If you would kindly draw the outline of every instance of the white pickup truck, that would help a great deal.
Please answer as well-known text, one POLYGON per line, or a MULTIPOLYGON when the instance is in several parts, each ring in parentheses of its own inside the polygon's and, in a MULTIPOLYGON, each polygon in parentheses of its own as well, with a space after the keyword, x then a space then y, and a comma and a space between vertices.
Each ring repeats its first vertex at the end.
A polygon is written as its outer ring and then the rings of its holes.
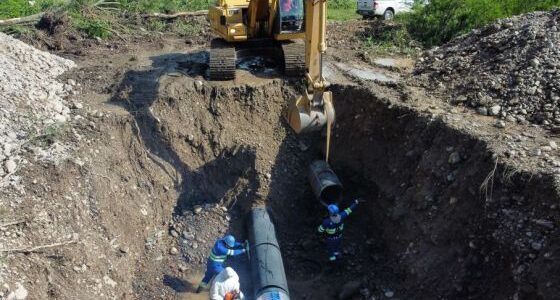
POLYGON ((390 20, 397 14, 405 12, 410 12, 414 3, 414 0, 357 0, 357 13, 363 16, 364 19, 373 17, 378 16, 382 16, 386 20, 390 20))

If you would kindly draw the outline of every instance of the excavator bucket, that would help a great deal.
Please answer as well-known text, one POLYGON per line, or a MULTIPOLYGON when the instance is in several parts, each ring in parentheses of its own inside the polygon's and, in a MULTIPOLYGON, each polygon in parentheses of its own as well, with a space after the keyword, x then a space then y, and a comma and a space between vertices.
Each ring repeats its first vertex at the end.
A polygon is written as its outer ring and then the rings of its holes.
POLYGON ((332 103, 332 93, 328 91, 311 95, 306 91, 303 96, 298 97, 295 101, 292 102, 289 108, 287 117, 289 124, 296 133, 301 133, 321 130, 327 122, 327 118, 332 123, 334 123, 334 116, 335 118, 334 109, 332 103))

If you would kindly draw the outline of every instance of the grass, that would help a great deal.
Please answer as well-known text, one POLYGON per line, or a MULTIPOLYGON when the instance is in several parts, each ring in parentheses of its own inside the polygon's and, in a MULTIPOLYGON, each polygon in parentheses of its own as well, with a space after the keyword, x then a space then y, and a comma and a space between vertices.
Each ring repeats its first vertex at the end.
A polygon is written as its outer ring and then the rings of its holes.
POLYGON ((127 11, 140 13, 159 12, 172 13, 180 11, 189 11, 209 9, 208 8, 210 4, 214 3, 214 0, 120 0, 121 6, 127 11))
POLYGON ((343 21, 361 19, 360 15, 356 13, 356 9, 354 8, 349 9, 347 8, 328 8, 327 14, 329 20, 343 21))
POLYGON ((64 2, 61 0, 37 0, 33 1, 25 0, 0 0, 0 19, 5 19, 12 18, 34 14, 43 11, 57 7, 61 6, 64 2))
POLYGON ((432 0, 427 6, 417 6, 404 22, 412 36, 424 44, 429 47, 442 44, 450 40, 454 37, 467 32, 475 28, 479 28, 493 22, 498 19, 538 10, 546 10, 560 6, 560 0, 447 0, 432 0))

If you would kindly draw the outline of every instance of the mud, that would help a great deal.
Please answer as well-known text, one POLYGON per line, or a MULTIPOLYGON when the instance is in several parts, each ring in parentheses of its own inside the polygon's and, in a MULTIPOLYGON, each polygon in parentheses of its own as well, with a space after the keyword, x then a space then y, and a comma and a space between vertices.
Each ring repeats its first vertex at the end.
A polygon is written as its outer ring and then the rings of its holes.
MULTIPOLYGON (((349 72, 336 66, 337 60, 328 61, 338 117, 334 135, 331 163, 345 187, 343 206, 359 196, 365 200, 346 224, 342 263, 328 265, 323 243, 316 230, 326 212, 310 191, 306 176, 308 162, 322 157, 323 139, 320 133, 295 137, 282 118, 289 100, 298 93, 299 84, 249 67, 236 82, 214 83, 204 81, 207 55, 203 48, 186 48, 183 39, 168 39, 164 45, 158 40, 121 49, 99 46, 79 61, 80 69, 67 75, 85 86, 79 98, 86 106, 78 112, 86 118, 76 129, 83 141, 74 158, 59 165, 36 165, 24 170, 26 178, 37 178, 26 183, 26 192, 8 194, 21 200, 18 210, 20 215, 40 216, 19 228, 28 242, 45 243, 57 237, 77 236, 78 244, 27 255, 13 254, 2 259, 13 268, 9 275, 22 281, 34 299, 195 299, 192 293, 204 271, 206 258, 215 239, 229 231, 244 240, 246 213, 254 205, 267 205, 276 224, 293 299, 336 299, 339 294, 371 295, 378 299, 389 297, 404 299, 556 299, 560 284, 558 256, 560 252, 557 177, 551 168, 539 166, 539 157, 512 158, 505 154, 508 137, 523 133, 532 136, 523 142, 526 148, 536 147, 549 139, 539 129, 520 126, 502 130, 494 127, 494 120, 456 109, 418 89, 409 87, 404 80, 389 83, 376 80, 358 80, 349 72)), ((250 290, 246 257, 230 260, 241 275, 244 290, 250 290)), ((363 65, 351 59, 351 68, 376 71, 386 77, 400 75, 397 71, 363 65)), ((71 130, 60 138, 77 139, 71 130)))

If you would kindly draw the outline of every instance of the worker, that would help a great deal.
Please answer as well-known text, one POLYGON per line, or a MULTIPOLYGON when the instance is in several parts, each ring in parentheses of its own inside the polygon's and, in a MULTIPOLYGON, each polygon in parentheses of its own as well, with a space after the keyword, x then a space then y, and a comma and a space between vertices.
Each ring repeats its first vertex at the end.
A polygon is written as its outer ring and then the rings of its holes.
POLYGON ((222 239, 216 241, 212 249, 209 257, 207 261, 207 269, 204 277, 198 287, 196 292, 199 293, 205 288, 212 279, 215 276, 224 270, 224 264, 226 260, 227 256, 237 256, 243 254, 247 251, 246 248, 247 243, 243 244, 236 241, 233 235, 227 235, 222 239))
POLYGON ((329 261, 334 262, 339 258, 340 254, 339 250, 342 239, 342 234, 344 227, 344 221, 355 209, 359 203, 357 199, 347 208, 340 213, 339 208, 336 204, 330 204, 327 208, 329 213, 329 217, 325 219, 323 223, 317 228, 320 233, 326 233, 326 246, 329 257, 329 261))
POLYGON ((281 5, 283 14, 284 13, 289 13, 292 9, 293 7, 292 0, 282 0, 281 5))
POLYGON ((226 267, 225 269, 216 276, 210 288, 210 300, 243 300, 244 296, 240 289, 239 275, 230 267, 226 267))

